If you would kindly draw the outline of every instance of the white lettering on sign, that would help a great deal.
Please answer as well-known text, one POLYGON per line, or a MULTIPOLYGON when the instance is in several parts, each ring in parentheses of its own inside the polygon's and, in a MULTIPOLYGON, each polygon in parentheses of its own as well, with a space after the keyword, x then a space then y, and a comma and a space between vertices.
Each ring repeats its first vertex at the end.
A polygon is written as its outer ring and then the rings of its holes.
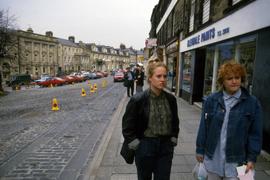
POLYGON ((204 32, 203 32, 199 35, 193 37, 188 40, 187 41, 187 47, 189 47, 202 43, 200 42, 205 42, 212 39, 215 39, 217 33, 217 36, 221 36, 226 34, 230 32, 230 28, 228 27, 226 28, 225 28, 221 30, 216 31, 216 29, 214 28, 212 28, 204 32))

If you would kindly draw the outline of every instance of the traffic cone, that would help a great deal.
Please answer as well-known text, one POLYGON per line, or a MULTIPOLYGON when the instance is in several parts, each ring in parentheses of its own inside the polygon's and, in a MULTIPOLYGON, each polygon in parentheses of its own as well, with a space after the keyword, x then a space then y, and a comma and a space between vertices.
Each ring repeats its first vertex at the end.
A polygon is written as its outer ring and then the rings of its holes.
POLYGON ((52 103, 52 111, 58 111, 59 109, 58 102, 56 98, 53 98, 52 103))
POLYGON ((98 89, 96 82, 94 85, 94 90, 97 91, 98 89))
POLYGON ((93 93, 95 92, 95 90, 93 86, 91 84, 90 87, 90 92, 93 93))
POLYGON ((82 96, 86 96, 86 92, 85 92, 84 88, 82 88, 81 95, 82 96))

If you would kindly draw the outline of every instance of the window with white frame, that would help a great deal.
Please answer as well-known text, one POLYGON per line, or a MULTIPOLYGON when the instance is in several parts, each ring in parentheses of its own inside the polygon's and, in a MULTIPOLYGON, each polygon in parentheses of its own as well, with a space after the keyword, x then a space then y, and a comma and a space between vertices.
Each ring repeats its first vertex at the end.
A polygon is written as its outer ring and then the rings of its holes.
POLYGON ((240 2, 242 0, 233 0, 232 3, 232 5, 234 5, 240 2))
POLYGON ((189 32, 192 32, 194 29, 194 21, 195 7, 195 0, 192 0, 191 3, 190 19, 189 22, 189 32))
POLYGON ((204 0, 203 6, 203 10, 202 21, 203 24, 209 21, 210 13, 210 0, 204 0))

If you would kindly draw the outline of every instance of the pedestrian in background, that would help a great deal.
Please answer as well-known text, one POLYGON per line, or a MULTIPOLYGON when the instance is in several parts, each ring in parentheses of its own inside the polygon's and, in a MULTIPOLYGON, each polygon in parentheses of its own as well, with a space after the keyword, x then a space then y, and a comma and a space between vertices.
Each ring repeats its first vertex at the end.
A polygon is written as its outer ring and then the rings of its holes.
POLYGON ((136 93, 143 92, 144 78, 144 73, 142 69, 142 65, 141 67, 138 63, 137 66, 135 74, 136 91, 136 93))
POLYGON ((198 162, 203 162, 208 173, 208 180, 219 180, 223 179, 230 180, 238 180, 236 167, 246 164, 246 172, 254 170, 254 166, 257 156, 260 154, 262 142, 262 110, 259 102, 256 97, 252 96, 241 84, 244 84, 246 77, 246 72, 244 67, 232 60, 223 64, 218 71, 218 83, 221 88, 219 92, 214 93, 208 97, 204 103, 200 124, 197 136, 196 147, 196 158, 198 162))
POLYGON ((129 151, 134 151, 136 168, 137 168, 138 180, 151 180, 153 175, 155 180, 170 180, 170 175, 174 150, 174 148, 177 144, 179 129, 179 122, 176 98, 171 94, 163 90, 166 85, 167 69, 166 65, 156 58, 149 62, 147 69, 147 73, 149 88, 141 93, 135 94, 128 102, 125 113, 122 120, 122 131, 124 138, 123 148, 127 144, 129 151))
POLYGON ((134 84, 135 76, 133 71, 131 71, 130 67, 127 67, 126 70, 127 70, 124 76, 125 85, 127 88, 127 95, 128 97, 133 96, 134 92, 134 84))

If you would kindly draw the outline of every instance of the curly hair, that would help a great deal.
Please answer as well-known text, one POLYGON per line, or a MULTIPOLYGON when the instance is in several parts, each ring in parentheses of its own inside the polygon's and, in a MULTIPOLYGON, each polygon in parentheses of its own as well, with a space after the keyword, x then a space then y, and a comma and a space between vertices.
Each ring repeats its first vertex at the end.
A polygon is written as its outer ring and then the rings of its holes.
POLYGON ((223 88, 223 83, 225 79, 225 77, 232 74, 241 77, 241 82, 244 83, 245 83, 246 79, 246 70, 244 66, 238 63, 234 60, 230 60, 221 65, 218 71, 218 76, 217 81, 220 88, 223 88))

